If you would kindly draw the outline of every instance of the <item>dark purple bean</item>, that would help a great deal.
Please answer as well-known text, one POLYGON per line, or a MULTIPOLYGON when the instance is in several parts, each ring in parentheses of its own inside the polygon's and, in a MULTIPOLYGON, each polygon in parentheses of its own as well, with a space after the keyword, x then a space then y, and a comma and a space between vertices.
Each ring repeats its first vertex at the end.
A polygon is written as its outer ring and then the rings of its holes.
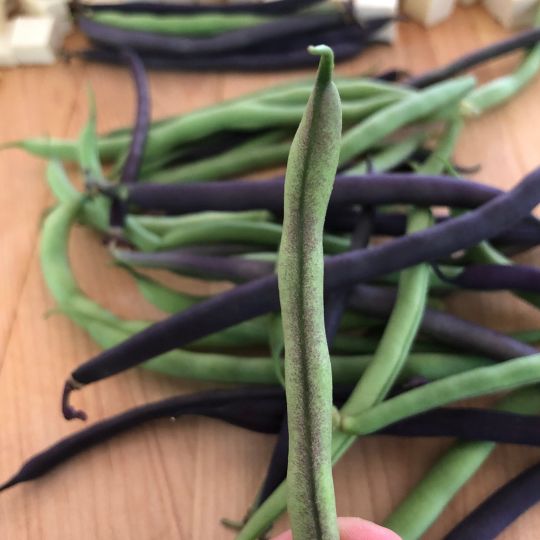
MULTIPOLYGON (((494 243, 500 244, 526 246, 532 247, 540 243, 539 229, 538 222, 534 219, 530 220, 527 218, 516 226, 499 235, 494 239, 494 243)), ((374 217, 374 235, 397 236, 405 235, 406 218, 406 214, 377 212, 374 217)), ((327 222, 329 226, 329 230, 340 231, 350 231, 355 217, 353 212, 336 212, 335 216, 331 215, 327 217, 327 222)), ((438 217, 435 222, 441 223, 450 219, 445 217, 438 217)))
POLYGON ((488 291, 499 290, 512 290, 521 292, 540 293, 540 269, 534 267, 522 265, 511 265, 507 266, 492 264, 474 264, 464 268, 460 274, 454 277, 447 276, 441 271, 437 265, 433 265, 435 270, 442 279, 454 285, 467 289, 488 291))
MULTIPOLYGON (((284 393, 282 388, 274 387, 265 389, 242 388, 238 389, 212 391, 190 395, 179 396, 134 408, 126 412, 95 424, 89 428, 64 438, 50 448, 27 461, 16 475, 0 487, 0 491, 22 482, 35 479, 43 475, 59 464, 89 448, 107 440, 116 435, 133 428, 145 422, 160 418, 174 417, 187 414, 196 414, 200 411, 212 416, 212 409, 217 409, 220 418, 228 418, 226 408, 218 410, 222 407, 227 407, 245 420, 252 410, 250 406, 259 407, 267 407, 266 414, 275 418, 275 427, 267 423, 263 423, 261 428, 262 432, 278 430, 284 410, 284 393), (278 406, 276 411, 276 396, 278 400, 278 406)), ((256 428, 256 424, 251 424, 249 428, 256 428)))
POLYGON ((509 412, 490 409, 460 408, 438 408, 422 414, 413 416, 384 428, 377 434, 405 437, 455 437, 462 440, 479 441, 495 441, 499 443, 535 446, 540 446, 540 416, 534 415, 523 415, 509 412))
MULTIPOLYGON (((260 130, 249 132, 245 132, 229 130, 214 134, 207 137, 190 145, 188 149, 177 159, 173 158, 168 163, 164 163, 164 166, 171 167, 205 159, 227 151, 250 140, 254 137, 268 133, 270 133, 270 130, 260 130)), ((172 154, 175 154, 173 149, 172 154)))
POLYGON ((445 536, 445 540, 492 540, 498 537, 505 529, 530 508, 540 501, 540 463, 529 468, 500 488, 483 502, 470 514, 445 536))
POLYGON ((289 438, 287 416, 284 415, 282 423, 278 432, 277 437, 270 460, 266 474, 253 505, 246 514, 246 518, 263 503, 286 478, 287 474, 288 462, 289 438))
MULTIPOLYGON (((215 390, 177 396, 137 407, 97 423, 88 428, 68 436, 26 462, 16 475, 0 486, 0 492, 17 484, 39 478, 57 466, 88 449, 149 421, 165 418, 174 419, 179 416, 189 415, 202 416, 219 419, 242 428, 261 433, 278 433, 286 410, 285 393, 283 387, 249 388, 215 390)), ((337 385, 333 390, 336 403, 342 404, 352 392, 352 386, 337 385)))
MULTIPOLYGON (((326 334, 329 348, 331 349, 335 338, 338 332, 344 312, 349 302, 350 295, 354 292, 352 287, 335 291, 328 297, 325 306, 325 320, 326 334)), ((357 222, 351 238, 350 250, 361 250, 368 246, 372 230, 372 221, 373 211, 369 207, 362 210, 357 219, 357 222)))
MULTIPOLYGON (((160 52, 142 54, 145 67, 150 70, 165 71, 217 72, 232 71, 241 71, 262 72, 313 67, 314 63, 313 57, 304 48, 285 52, 271 53, 273 52, 253 54, 240 52, 232 54, 201 57, 197 56, 173 57, 164 55, 160 52)), ((118 57, 109 51, 99 48, 97 49, 90 49, 69 53, 68 57, 78 57, 87 61, 97 62, 109 64, 120 64, 118 57)), ((336 63, 344 61, 354 57, 364 50, 367 45, 365 42, 350 41, 332 44, 336 63)))
POLYGON ((116 249, 113 254, 118 262, 132 266, 167 269, 189 276, 208 279, 227 280, 235 282, 243 282, 259 278, 273 272, 275 264, 252 260, 236 257, 232 258, 219 256, 197 255, 189 254, 182 250, 174 251, 152 252, 150 253, 116 249))
POLYGON ((82 15, 78 17, 78 23, 80 30, 93 41, 117 47, 131 47, 138 51, 153 51, 161 53, 170 53, 189 56, 221 54, 257 45, 269 40, 285 39, 289 36, 304 32, 323 30, 341 23, 344 19, 344 14, 338 11, 330 13, 291 16, 281 20, 266 23, 249 28, 241 29, 206 38, 188 38, 141 31, 137 31, 120 28, 100 23, 82 15))
MULTIPOLYGON (((440 342, 461 350, 486 356, 494 360, 505 360, 539 353, 537 349, 531 346, 496 331, 462 319, 453 315, 431 308, 426 308, 421 326, 421 331, 440 342)), ((361 285, 356 287, 354 293, 350 298, 349 306, 369 316, 387 318, 391 311, 395 301, 395 292, 390 289, 361 285)))
MULTIPOLYGON (((330 212, 356 204, 372 206, 394 204, 411 204, 421 206, 448 206, 462 208, 474 208, 492 199, 503 192, 499 189, 472 181, 464 181, 454 177, 442 176, 421 175, 410 173, 374 173, 360 176, 337 175, 329 206, 330 212)), ((283 206, 283 177, 277 177, 273 179, 252 182, 233 180, 201 183, 159 184, 146 183, 123 187, 121 195, 127 202, 142 210, 156 210, 176 214, 189 213, 210 210, 236 211, 258 209, 265 209, 281 214, 283 206)), ((110 189, 114 192, 116 188, 102 188, 105 194, 110 189)))
MULTIPOLYGON (((134 51, 124 48, 119 51, 122 59, 127 62, 133 79, 137 97, 136 118, 128 153, 121 172, 120 183, 124 184, 134 182, 138 179, 151 120, 151 111, 150 92, 144 66, 140 58, 134 51)), ((123 230, 125 218, 127 211, 125 203, 116 197, 112 202, 110 213, 110 225, 112 229, 123 230)))
POLYGON ((466 70, 485 62, 520 49, 525 49, 537 43, 540 39, 540 28, 534 28, 474 51, 454 61, 447 65, 408 79, 404 83, 417 88, 423 88, 430 85, 452 77, 466 70))
POLYGON ((391 82, 399 82, 406 77, 410 76, 409 72, 399 69, 389 69, 382 72, 376 76, 376 79, 391 82))
MULTIPOLYGON (((457 251, 471 248, 484 240, 488 240, 517 223, 528 215, 540 201, 540 168, 523 178, 519 185, 508 192, 498 196, 476 209, 463 214, 444 223, 368 249, 344 253, 328 259, 325 263, 325 288, 329 292, 396 271, 424 262, 433 262, 457 251)), ((268 276, 247 283, 213 297, 151 326, 118 345, 100 353, 74 370, 70 379, 66 384, 67 392, 62 405, 66 418, 73 418, 77 413, 68 403, 69 391, 119 373, 167 351, 180 347, 210 334, 252 318, 279 309, 277 282, 276 276, 268 276)))
POLYGON ((367 21, 361 25, 355 23, 347 20, 341 22, 323 31, 315 31, 299 33, 298 35, 292 35, 286 39, 278 42, 274 41, 262 44, 255 47, 251 47, 242 52, 247 55, 257 55, 273 53, 283 53, 306 50, 313 42, 329 44, 333 48, 343 44, 358 44, 358 46, 365 44, 372 39, 372 36, 391 22, 390 18, 379 18, 367 21))
MULTIPOLYGON (((13 477, 0 486, 2 491, 21 483, 37 479, 73 457, 118 435, 153 420, 189 415, 203 416, 222 420, 233 425, 261 433, 279 433, 286 408, 284 390, 279 387, 267 388, 246 388, 212 391, 189 395, 183 395, 140 406, 100 422, 67 437, 29 459, 13 477)), ((403 437, 455 437, 465 440, 482 440, 504 443, 534 446, 540 446, 540 418, 536 416, 481 409, 441 408, 402 421, 385 428, 379 434, 403 437)), ((351 393, 353 387, 337 387, 333 393, 336 406, 341 406, 351 393)))
POLYGON ((151 119, 151 106, 149 86, 145 71, 144 66, 139 56, 133 51, 128 49, 124 49, 120 52, 130 67, 136 90, 137 96, 136 116, 131 143, 128 152, 122 171, 120 181, 123 183, 129 183, 138 180, 151 119))
POLYGON ((107 4, 81 3, 80 7, 94 11, 105 11, 110 10, 131 13, 179 14, 220 13, 244 13, 278 15, 289 14, 319 3, 323 0, 274 0, 267 2, 243 2, 231 4, 194 4, 159 2, 127 2, 107 4))

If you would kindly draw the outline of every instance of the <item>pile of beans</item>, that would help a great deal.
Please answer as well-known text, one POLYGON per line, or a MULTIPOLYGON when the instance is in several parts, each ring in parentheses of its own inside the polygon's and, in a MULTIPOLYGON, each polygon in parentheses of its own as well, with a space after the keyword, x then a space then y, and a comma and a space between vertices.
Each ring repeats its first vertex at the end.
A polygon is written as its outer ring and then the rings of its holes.
MULTIPOLYGON (((150 122, 150 96, 141 57, 126 47, 119 52, 132 71, 139 101, 134 126, 97 137, 94 105, 78 140, 30 139, 11 144, 48 159, 47 180, 58 202, 43 222, 41 245, 42 272, 59 309, 92 336, 104 351, 77 367, 66 380, 61 410, 67 419, 86 419, 86 413, 71 405, 72 392, 137 366, 172 377, 243 385, 238 387, 175 397, 138 407, 75 433, 28 460, 0 491, 41 476, 86 449, 145 422, 184 415, 208 416, 257 432, 279 434, 268 471, 244 520, 238 524, 238 540, 259 539, 288 508, 295 539, 338 539, 331 468, 360 436, 379 434, 403 437, 454 437, 458 439, 384 522, 404 539, 419 539, 499 443, 540 446, 540 354, 533 345, 540 342, 540 330, 511 336, 464 320, 444 310, 444 300, 459 290, 508 290, 535 307, 540 307, 540 269, 512 262, 511 257, 540 244, 540 223, 531 213, 540 202, 540 168, 532 171, 507 193, 462 177, 471 171, 452 162, 453 151, 467 119, 505 104, 540 71, 540 30, 533 29, 470 55, 440 69, 398 83, 376 78, 333 78, 333 50, 322 45, 309 51, 319 60, 318 78, 275 87, 181 116, 150 122), (169 315, 158 322, 121 319, 83 293, 69 265, 67 244, 71 230, 78 221, 106 239, 113 259, 132 277, 145 299, 169 315), (205 298, 178 290, 148 274, 149 267, 206 280, 230 282, 226 291, 205 298), (479 86, 464 70, 502 54, 524 47, 523 60, 514 72, 479 86), (493 409, 448 406, 463 399, 505 392, 493 409), (249 182, 235 177, 287 162, 286 176, 249 182), (84 192, 75 189, 61 161, 77 162, 86 181, 84 192)), ((485 540, 494 538, 540 498, 540 481, 537 465, 518 476, 474 510, 447 538, 485 540)))
POLYGON ((314 67, 317 60, 306 51, 310 43, 325 43, 332 47, 336 60, 340 61, 355 57, 377 40, 377 33, 393 21, 387 17, 359 21, 350 3, 330 2, 323 0, 280 0, 266 3, 240 3, 232 5, 200 5, 190 4, 133 2, 110 4, 82 4, 78 6, 77 20, 79 27, 92 43, 92 48, 69 54, 93 61, 108 63, 123 63, 117 48, 130 47, 137 51, 148 69, 165 70, 213 71, 268 71, 314 67))

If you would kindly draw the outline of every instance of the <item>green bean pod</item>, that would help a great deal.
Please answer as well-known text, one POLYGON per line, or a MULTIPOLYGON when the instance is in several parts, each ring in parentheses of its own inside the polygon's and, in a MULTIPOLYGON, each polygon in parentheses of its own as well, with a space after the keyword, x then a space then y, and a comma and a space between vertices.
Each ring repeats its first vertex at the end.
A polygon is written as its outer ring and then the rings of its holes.
POLYGON ((250 14, 231 14, 209 13, 182 15, 161 15, 142 13, 127 13, 111 10, 93 13, 91 18, 97 22, 111 26, 132 30, 139 30, 168 35, 178 35, 198 37, 207 37, 230 31, 246 28, 272 21, 273 17, 250 14))
POLYGON ((363 160, 351 168, 344 171, 344 174, 350 174, 354 175, 363 174, 367 174, 371 170, 379 172, 385 172, 390 170, 407 161, 415 151, 419 149, 426 139, 425 133, 417 133, 408 137, 403 140, 384 147, 377 152, 372 154, 369 159, 363 160))
POLYGON ((454 105, 470 92, 475 85, 476 81, 472 76, 465 76, 433 85, 422 91, 411 95, 374 113, 365 120, 347 131, 343 137, 339 164, 343 165, 401 127, 439 112, 450 106, 454 105))
POLYGON ((332 423, 332 385, 331 366, 324 325, 323 256, 323 228, 326 211, 338 163, 342 120, 339 94, 332 80, 333 52, 326 46, 310 47, 310 52, 321 56, 316 84, 290 149, 285 182, 283 232, 277 268, 285 348, 285 377, 289 427, 288 506, 294 538, 298 540, 339 540, 332 474, 331 453, 332 423))
MULTIPOLYGON (((219 132, 228 130, 253 131, 275 128, 293 128, 300 121, 304 109, 304 105, 266 105, 258 99, 246 98, 242 100, 228 101, 172 118, 152 126, 149 132, 148 142, 145 148, 145 159, 157 159, 184 144, 192 143, 219 132)), ((66 161, 77 161, 78 155, 75 143, 60 139, 39 137, 6 144, 3 148, 18 147, 38 156, 66 161)), ((351 125, 388 106, 398 102, 412 94, 408 92, 386 92, 343 104, 343 121, 351 125)), ((118 159, 128 148, 131 134, 121 132, 116 135, 100 138, 98 142, 98 149, 101 160, 108 161, 118 159)))
POLYGON ((462 103, 463 113, 466 116, 476 117, 480 116, 490 109, 500 106, 509 100, 516 94, 529 84, 540 71, 540 45, 536 45, 527 55, 516 71, 509 75, 498 78, 480 87, 470 94, 462 103))
POLYGON ((511 360, 492 366, 476 369, 469 372, 450 377, 413 390, 384 402, 360 414, 342 417, 341 426, 344 432, 362 434, 372 433, 385 426, 410 416, 424 412, 433 408, 464 399, 482 396, 532 385, 540 381, 540 354, 536 354, 511 360))
MULTIPOLYGON (((489 110, 499 106, 507 102, 529 84, 540 71, 540 44, 537 44, 526 54, 524 59, 516 70, 509 75, 497 78, 481 86, 473 91, 462 103, 462 111, 465 116, 477 117, 489 110)), ((536 26, 540 27, 540 8, 536 16, 536 26)))
POLYGON ((284 133, 279 131, 265 134, 251 139, 225 152, 193 162, 163 169, 163 170, 144 175, 142 179, 156 183, 195 182, 226 178, 244 173, 281 165, 286 161, 290 147, 290 140, 283 141, 284 133))
MULTIPOLYGON (((162 236, 159 245, 159 249, 166 249, 192 245, 226 242, 239 243, 252 243, 256 245, 278 246, 282 237, 282 225, 275 223, 235 220, 230 219, 221 221, 216 220, 208 222, 195 222, 188 228, 173 229, 162 236)), ((326 233, 323 237, 323 243, 325 252, 332 254, 346 251, 348 244, 347 239, 333 234, 326 233)))

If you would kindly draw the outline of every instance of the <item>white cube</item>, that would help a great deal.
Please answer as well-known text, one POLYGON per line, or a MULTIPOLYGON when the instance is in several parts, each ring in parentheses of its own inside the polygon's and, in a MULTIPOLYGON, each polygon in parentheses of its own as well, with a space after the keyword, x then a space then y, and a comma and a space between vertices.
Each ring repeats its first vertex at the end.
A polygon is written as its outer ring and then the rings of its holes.
POLYGON ((49 15, 57 19, 58 28, 64 32, 64 36, 68 34, 72 27, 71 15, 67 4, 65 0, 20 0, 20 4, 23 11, 26 15, 35 15, 39 16, 44 15, 49 15))
MULTIPOLYGON (((397 17, 399 8, 399 0, 353 0, 353 9, 355 18, 361 21, 366 20, 385 17, 397 17)), ((381 29, 376 35, 377 39, 390 43, 394 42, 396 35, 396 25, 393 20, 386 27, 381 29)))
POLYGON ((52 64, 56 59, 56 54, 62 43, 64 35, 59 26, 57 20, 51 16, 21 16, 15 18, 13 22, 13 29, 11 33, 11 45, 16 59, 19 63, 26 64, 52 64))
POLYGON ((16 59, 11 46, 11 41, 10 37, 12 29, 13 24, 9 21, 4 27, 0 33, 0 67, 8 67, 17 65, 16 59))
POLYGON ((452 13, 455 7, 455 0, 405 0, 403 4, 403 10, 406 15, 416 21, 428 27, 438 24, 449 17, 452 13))
POLYGON ((506 28, 512 29, 522 27, 529 26, 533 24, 536 12, 539 7, 539 0, 484 0, 484 5, 494 18, 502 24, 506 28))

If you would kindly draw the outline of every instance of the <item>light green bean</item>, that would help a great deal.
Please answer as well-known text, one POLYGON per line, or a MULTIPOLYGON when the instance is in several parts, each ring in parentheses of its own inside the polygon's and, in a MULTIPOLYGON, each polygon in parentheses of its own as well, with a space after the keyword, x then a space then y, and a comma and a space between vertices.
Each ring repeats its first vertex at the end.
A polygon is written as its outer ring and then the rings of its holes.
MULTIPOLYGON (((278 248, 281 239, 282 231, 282 225, 276 223, 250 222, 227 220, 220 222, 216 221, 195 223, 188 228, 171 230, 161 238, 159 249, 166 249, 197 244, 204 244, 225 242, 240 243, 252 243, 256 245, 266 245, 278 248)), ((348 242, 346 238, 330 234, 324 234, 324 248, 326 253, 339 253, 347 250, 348 242)))
POLYGON ((380 429, 385 426, 410 416, 463 399, 482 396, 532 385, 540 381, 540 354, 513 359, 491 367, 480 368, 417 388, 399 396, 386 401, 369 410, 357 415, 346 416, 342 418, 341 428, 346 432, 360 434, 366 434, 380 429))
POLYGON ((310 47, 310 52, 321 56, 316 83, 290 149, 285 182, 283 230, 277 268, 285 350, 285 374, 289 439, 288 475, 290 479, 287 504, 294 538, 298 540, 339 540, 331 461, 332 415, 332 373, 324 326, 323 253, 323 236, 324 220, 338 164, 342 118, 340 98, 332 79, 333 65, 333 53, 327 46, 310 47))
POLYGON ((207 37, 230 31, 251 27, 272 21, 273 17, 245 13, 237 14, 206 13, 182 15, 171 14, 128 13, 111 10, 93 13, 91 18, 97 22, 111 26, 132 30, 139 30, 156 33, 199 37, 207 37))
POLYGON ((417 120, 423 119, 445 108, 453 106, 474 88, 476 81, 473 77, 466 76, 435 84, 422 91, 405 98, 371 115, 365 120, 347 131, 343 137, 340 158, 340 164, 345 164, 368 149, 381 140, 398 129, 417 120))

